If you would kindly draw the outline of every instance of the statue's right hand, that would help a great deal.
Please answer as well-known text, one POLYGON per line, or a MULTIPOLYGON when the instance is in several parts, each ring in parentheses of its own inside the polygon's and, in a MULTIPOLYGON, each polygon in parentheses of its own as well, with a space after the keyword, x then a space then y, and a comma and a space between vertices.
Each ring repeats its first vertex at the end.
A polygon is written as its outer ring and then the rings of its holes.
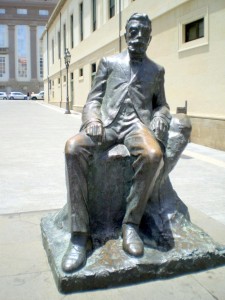
POLYGON ((94 140, 95 138, 97 142, 101 142, 102 141, 103 131, 103 127, 101 122, 94 121, 90 123, 89 123, 86 128, 85 130, 87 135, 92 136, 90 137, 94 137, 94 140))

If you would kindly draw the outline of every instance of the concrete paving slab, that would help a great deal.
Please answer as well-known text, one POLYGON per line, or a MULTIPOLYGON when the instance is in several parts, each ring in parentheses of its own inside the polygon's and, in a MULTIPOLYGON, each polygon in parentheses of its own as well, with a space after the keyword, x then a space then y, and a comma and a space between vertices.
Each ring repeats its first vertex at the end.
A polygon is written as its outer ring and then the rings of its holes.
POLYGON ((47 266, 47 261, 43 254, 43 249, 42 245, 38 239, 36 242, 24 243, 17 243, 11 244, 1 245, 1 260, 0 277, 21 274, 34 273, 41 272, 49 270, 47 266))
POLYGON ((132 286, 132 288, 126 287, 119 290, 119 294, 122 296, 122 299, 135 299, 150 300, 148 299, 156 300, 167 299, 165 300, 180 299, 185 300, 196 299, 209 300, 214 299, 212 295, 209 292, 190 276, 184 276, 186 277, 181 277, 168 280, 161 280, 149 283, 145 283, 140 285, 132 286))
POLYGON ((0 153, 0 179, 1 183, 0 190, 0 194, 4 202, 0 202, 0 213, 2 214, 51 209, 59 208, 63 206, 66 200, 66 194, 64 168, 64 146, 67 139, 76 133, 79 129, 81 121, 81 114, 65 115, 63 110, 56 110, 50 109, 33 101, 0 101, 0 138, 1 142, 0 153))
POLYGON ((8 300, 32 300, 30 299, 37 300, 59 300, 64 299, 64 296, 59 294, 57 290, 53 286, 54 283, 52 277, 51 272, 40 272, 28 274, 19 274, 12 276, 8 276, 0 277, 0 291, 1 289, 0 295, 1 299, 8 300))
POLYGON ((37 300, 59 300, 63 299, 72 300, 94 300, 92 299, 101 300, 131 300, 150 300, 148 299, 157 300, 177 300, 179 299, 188 300, 192 299, 213 300, 217 299, 224 300, 221 288, 221 284, 219 286, 220 293, 219 294, 217 286, 211 287, 208 284, 209 280, 207 277, 212 276, 212 282, 215 277, 213 273, 207 275, 204 283, 204 279, 198 281, 190 275, 168 280, 161 280, 134 285, 126 287, 85 292, 66 295, 59 294, 56 288, 54 288, 54 283, 51 272, 37 272, 39 273, 25 274, 20 274, 13 276, 0 277, 1 299, 18 300, 28 300, 32 299, 37 300), (204 285, 208 286, 208 290, 206 289, 204 285))
POLYGON ((225 245, 225 225, 211 217, 196 209, 191 206, 189 206, 189 211, 191 218, 192 223, 193 223, 201 228, 203 228, 205 232, 209 234, 213 239, 219 243, 220 243, 225 245))
POLYGON ((210 270, 206 272, 202 272, 198 273, 192 275, 194 279, 212 295, 214 299, 223 300, 225 299, 225 284, 224 286, 225 280, 225 267, 221 267, 223 268, 218 268, 210 270))
POLYGON ((39 240, 40 236, 39 225, 40 219, 35 216, 36 215, 26 214, 10 214, 8 215, 2 215, 0 221, 1 219, 0 234, 0 245, 4 245, 17 244, 21 244, 29 242, 34 242, 38 240, 39 240))
MULTIPOLYGON (((185 156, 186 151, 184 151, 184 154, 179 161, 175 169, 171 173, 170 177, 174 188, 184 203, 188 206, 190 205, 199 210, 219 221, 225 224, 225 217, 224 219, 225 211, 225 168, 214 164, 210 161, 210 157, 208 154, 208 161, 203 161, 199 159, 193 158, 189 156, 185 156)), ((199 148, 204 150, 205 147, 199 146, 199 148)), ((187 150, 193 146, 189 144, 187 150)), ((217 160, 221 159, 222 155, 217 159, 217 160)), ((210 151, 214 153, 214 149, 210 151)), ((221 160, 223 163, 225 160, 221 160)))

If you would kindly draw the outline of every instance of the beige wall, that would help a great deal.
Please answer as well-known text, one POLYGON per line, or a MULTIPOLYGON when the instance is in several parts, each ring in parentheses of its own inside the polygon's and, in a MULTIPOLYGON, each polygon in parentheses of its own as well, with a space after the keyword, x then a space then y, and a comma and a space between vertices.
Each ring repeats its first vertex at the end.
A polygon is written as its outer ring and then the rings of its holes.
POLYGON ((213 148, 225 151, 225 121, 221 119, 207 118, 191 117, 192 127, 192 129, 191 142, 207 146, 213 148))
POLYGON ((85 103, 91 86, 91 63, 98 63, 101 57, 110 55, 119 52, 119 32, 121 37, 122 49, 126 47, 123 36, 126 21, 133 12, 145 12, 149 14, 153 24, 153 38, 148 50, 148 56, 166 68, 165 84, 167 99, 170 105, 172 113, 176 112, 177 107, 184 106, 185 100, 188 100, 188 114, 193 117, 193 126, 192 141, 225 150, 225 142, 212 142, 213 139, 225 140, 225 105, 224 101, 225 89, 224 79, 225 75, 224 61, 225 45, 224 41, 225 31, 225 0, 161 0, 157 1, 151 0, 122 1, 121 31, 119 31, 119 1, 115 2, 117 14, 112 19, 108 19, 108 12, 107 1, 99 0, 97 11, 97 30, 93 33, 91 29, 90 1, 84 0, 84 40, 80 43, 79 36, 79 28, 78 7, 80 0, 60 1, 55 13, 55 17, 51 19, 48 25, 48 32, 44 34, 45 58, 47 60, 47 34, 49 43, 48 49, 49 57, 49 67, 45 67, 45 88, 47 92, 47 77, 56 81, 61 76, 62 87, 54 85, 54 93, 50 92, 51 97, 47 100, 63 107, 66 99, 66 85, 62 83, 65 72, 64 61, 57 58, 57 33, 60 27, 60 14, 61 16, 61 28, 66 21, 67 27, 67 45, 70 45, 70 15, 74 13, 74 48, 69 50, 72 56, 69 73, 74 71, 74 89, 73 108, 80 111, 85 103), (182 43, 182 24, 200 18, 203 15, 205 19, 205 38, 187 43, 182 43), (55 64, 51 63, 51 40, 55 39, 55 64), (215 118, 220 123, 219 136, 215 134, 215 123, 215 118), (83 68, 83 78, 79 78, 79 68, 83 68), (206 127, 210 129, 206 138, 206 127), (206 124, 202 120, 207 120, 206 124))
POLYGON ((166 71, 166 87, 167 97, 173 112, 179 106, 183 105, 185 100, 188 100, 188 114, 198 116, 211 116, 224 118, 225 114, 225 106, 224 102, 225 88, 224 80, 225 74, 225 69, 222 63, 225 51, 225 44, 222 39, 225 33, 225 3, 223 0, 213 1, 194 0, 189 2, 174 10, 167 13, 153 21, 153 38, 149 53, 153 57, 165 67, 166 71), (202 8, 208 9, 209 29, 209 39, 208 44, 180 52, 178 48, 178 31, 177 24, 180 18, 188 14, 194 13, 202 8))

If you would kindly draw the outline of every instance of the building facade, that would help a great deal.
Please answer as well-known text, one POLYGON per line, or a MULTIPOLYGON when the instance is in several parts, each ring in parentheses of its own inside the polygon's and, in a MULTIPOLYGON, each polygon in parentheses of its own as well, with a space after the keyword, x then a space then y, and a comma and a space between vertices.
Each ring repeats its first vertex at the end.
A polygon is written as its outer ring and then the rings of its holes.
POLYGON ((4 0, 0 2, 0 91, 4 91, 8 93, 12 91, 19 91, 25 93, 37 92, 43 89, 43 62, 42 45, 40 42, 40 38, 45 28, 45 26, 52 12, 56 5, 57 0, 48 0, 44 1, 32 0, 25 1, 13 0, 4 0))
POLYGON ((149 57, 165 67, 166 72, 165 79, 165 85, 167 100, 170 105, 172 113, 176 113, 177 109, 186 103, 187 113, 191 117, 193 128, 191 141, 214 148, 225 150, 225 86, 224 82, 225 74, 224 62, 225 45, 224 41, 225 31, 225 0, 134 0, 60 0, 57 5, 47 24, 46 29, 42 36, 44 52, 44 87, 47 102, 64 107, 66 99, 66 71, 64 61, 64 52, 67 47, 71 54, 71 62, 69 68, 69 97, 71 106, 74 110, 81 111, 85 103, 100 59, 105 56, 120 52, 126 48, 124 37, 126 21, 133 12, 146 12, 152 20, 153 37, 147 53, 149 57))

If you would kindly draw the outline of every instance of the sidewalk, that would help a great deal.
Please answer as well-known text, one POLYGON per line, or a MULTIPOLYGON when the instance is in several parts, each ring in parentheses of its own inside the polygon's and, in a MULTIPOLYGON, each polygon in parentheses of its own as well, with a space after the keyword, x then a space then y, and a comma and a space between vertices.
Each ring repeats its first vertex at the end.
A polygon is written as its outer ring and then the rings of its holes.
MULTIPOLYGON (((199 299, 210 300, 214 299, 225 300, 225 266, 207 271, 187 275, 165 280, 150 281, 136 285, 104 290, 92 291, 67 295, 58 294, 42 243, 40 228, 40 219, 49 213, 60 209, 66 202, 66 194, 64 172, 64 145, 66 140, 78 131, 81 123, 81 116, 78 112, 67 116, 62 109, 39 102, 31 101, 0 101, 0 138, 1 142, 0 153, 0 255, 1 259, 0 280, 0 298, 6 300, 42 300, 75 299, 134 300, 158 300, 199 299)), ((170 177, 175 190, 189 208, 193 223, 201 227, 217 241, 225 245, 225 152, 212 149, 190 143, 186 149, 170 177)))

